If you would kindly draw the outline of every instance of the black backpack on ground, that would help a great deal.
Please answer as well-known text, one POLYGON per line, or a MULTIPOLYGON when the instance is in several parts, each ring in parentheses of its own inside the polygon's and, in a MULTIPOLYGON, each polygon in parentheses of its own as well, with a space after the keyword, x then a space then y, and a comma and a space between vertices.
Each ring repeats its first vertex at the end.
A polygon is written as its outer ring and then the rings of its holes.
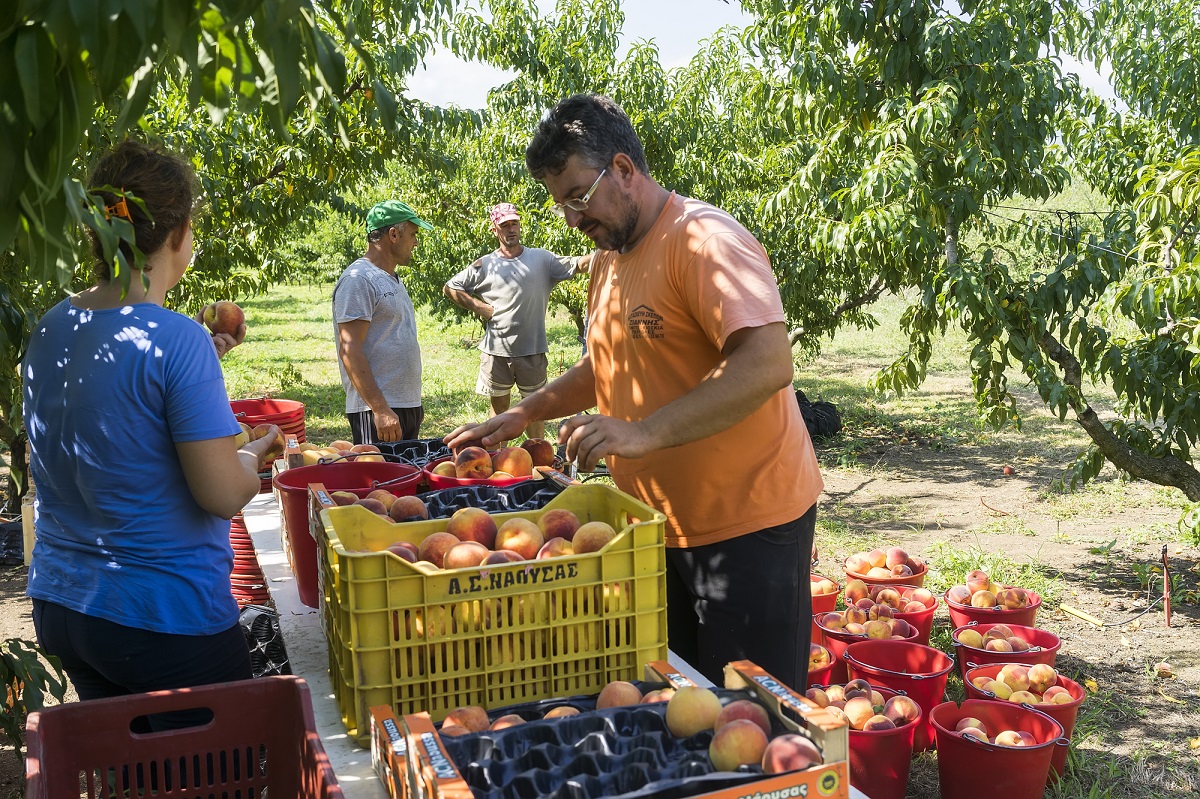
POLYGON ((810 436, 813 440, 832 437, 841 431, 843 426, 840 414, 834 404, 824 401, 810 402, 802 390, 796 389, 795 394, 800 410, 810 436))

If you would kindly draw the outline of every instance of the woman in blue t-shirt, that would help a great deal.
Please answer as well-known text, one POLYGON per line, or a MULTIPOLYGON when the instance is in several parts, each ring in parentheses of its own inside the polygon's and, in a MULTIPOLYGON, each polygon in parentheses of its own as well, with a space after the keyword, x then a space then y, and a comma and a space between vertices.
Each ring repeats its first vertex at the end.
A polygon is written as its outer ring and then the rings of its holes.
MULTIPOLYGON (((129 140, 99 161, 88 184, 106 206, 107 215, 130 222, 138 249, 146 255, 143 266, 123 281, 95 236, 96 285, 55 305, 36 325, 22 366, 24 418, 32 450, 31 467, 37 502, 36 540, 28 583, 38 641, 58 657, 82 700, 251 678, 251 666, 230 584, 233 557, 227 522, 259 492, 259 467, 280 436, 278 431, 237 448, 234 437, 240 430, 229 405, 218 356, 245 336, 212 336, 195 320, 163 308, 166 295, 180 280, 193 258, 194 173, 187 161, 129 140)), ((126 263, 134 264, 133 251, 123 242, 126 263)), ((159 717, 159 727, 177 726, 159 717)))

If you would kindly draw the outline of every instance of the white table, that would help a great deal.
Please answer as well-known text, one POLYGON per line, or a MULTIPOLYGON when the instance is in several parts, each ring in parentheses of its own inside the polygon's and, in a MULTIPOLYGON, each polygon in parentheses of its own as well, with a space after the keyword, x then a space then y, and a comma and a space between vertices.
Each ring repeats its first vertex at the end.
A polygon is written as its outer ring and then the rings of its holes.
MULTIPOLYGON (((327 646, 318 612, 300 602, 292 573, 282 547, 279 510, 272 493, 258 495, 244 510, 244 519, 278 614, 285 647, 293 673, 307 681, 312 696, 314 716, 320 736, 344 794, 349 799, 388 799, 388 794, 372 768, 369 750, 363 749, 346 732, 329 678, 327 646)), ((698 685, 709 686, 713 684, 676 655, 669 654, 669 663, 698 685)), ((851 799, 868 799, 860 792, 851 787, 851 799)))

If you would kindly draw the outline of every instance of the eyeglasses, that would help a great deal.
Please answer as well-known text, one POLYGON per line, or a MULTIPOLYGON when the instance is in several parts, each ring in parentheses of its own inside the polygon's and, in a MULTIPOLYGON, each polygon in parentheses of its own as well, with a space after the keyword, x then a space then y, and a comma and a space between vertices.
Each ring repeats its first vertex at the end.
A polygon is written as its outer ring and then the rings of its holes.
POLYGON ((583 212, 587 210, 588 204, 592 196, 596 190, 602 177, 606 174, 607 170, 605 167, 601 172, 586 193, 577 199, 569 200, 560 203, 556 203, 551 206, 552 213, 561 217, 565 217, 566 208, 578 212, 583 212))

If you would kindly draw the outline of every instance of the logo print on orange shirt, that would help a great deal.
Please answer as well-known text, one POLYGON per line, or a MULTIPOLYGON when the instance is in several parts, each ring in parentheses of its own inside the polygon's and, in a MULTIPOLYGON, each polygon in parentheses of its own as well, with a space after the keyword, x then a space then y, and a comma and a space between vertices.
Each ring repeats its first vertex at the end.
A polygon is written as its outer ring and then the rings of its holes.
POLYGON ((631 339, 659 339, 664 338, 663 323, 663 317, 645 305, 640 305, 629 314, 628 323, 631 339))

